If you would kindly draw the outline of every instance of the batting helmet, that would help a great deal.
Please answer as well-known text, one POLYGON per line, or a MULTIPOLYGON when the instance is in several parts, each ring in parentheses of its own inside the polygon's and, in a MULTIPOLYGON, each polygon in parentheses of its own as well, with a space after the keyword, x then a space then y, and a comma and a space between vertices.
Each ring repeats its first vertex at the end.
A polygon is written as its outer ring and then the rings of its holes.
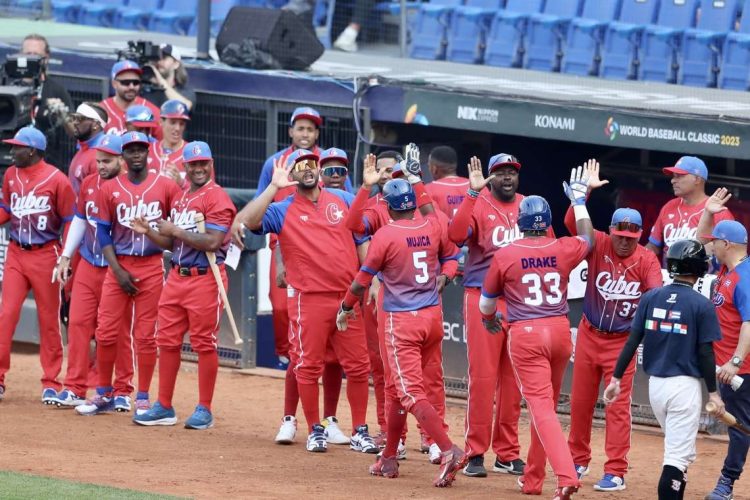
POLYGON ((177 119, 190 120, 188 108, 184 103, 176 99, 172 99, 163 103, 160 109, 160 114, 162 118, 168 118, 177 119))
POLYGON ((704 246, 697 239, 685 239, 675 243, 668 249, 667 256, 667 269, 672 276, 703 276, 708 270, 708 258, 704 246))
POLYGON ((519 206, 519 214, 517 222, 520 231, 545 231, 551 226, 552 220, 551 210, 549 204, 543 197, 534 195, 523 198, 519 206))
POLYGON ((383 197, 391 210, 398 211, 407 211, 417 209, 416 199, 416 195, 410 183, 403 179, 392 179, 385 184, 382 191, 383 197))

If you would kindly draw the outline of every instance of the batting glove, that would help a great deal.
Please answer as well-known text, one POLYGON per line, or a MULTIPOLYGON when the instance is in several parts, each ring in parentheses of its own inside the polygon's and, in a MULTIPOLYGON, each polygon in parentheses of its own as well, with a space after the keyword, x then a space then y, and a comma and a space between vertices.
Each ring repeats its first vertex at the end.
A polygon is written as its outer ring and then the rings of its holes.
POLYGON ((502 319, 503 319, 502 312, 496 311, 493 315, 488 315, 482 314, 482 321, 483 325, 488 332, 493 335, 499 333, 503 331, 502 319))
POLYGON ((571 171, 570 183, 563 181, 563 188, 566 195, 570 200, 572 205, 584 205, 586 200, 586 196, 588 188, 588 176, 586 170, 581 166, 577 167, 574 167, 571 171))
POLYGON ((354 309, 345 310, 342 302, 338 311, 336 321, 337 329, 340 331, 346 331, 348 327, 348 321, 349 317, 354 317, 354 309))

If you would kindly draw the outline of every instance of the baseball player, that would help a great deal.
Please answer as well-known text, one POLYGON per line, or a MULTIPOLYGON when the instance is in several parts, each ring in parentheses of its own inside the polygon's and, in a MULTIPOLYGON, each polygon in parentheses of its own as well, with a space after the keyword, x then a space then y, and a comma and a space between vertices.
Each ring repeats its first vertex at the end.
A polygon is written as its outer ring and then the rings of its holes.
MULTIPOLYGON (((594 230, 595 248, 587 257, 588 276, 583 306, 583 315, 577 329, 571 396, 571 421, 568 442, 579 479, 588 473, 588 465, 591 459, 590 441, 593 416, 601 380, 610 380, 618 356, 626 342, 631 323, 642 293, 662 285, 661 268, 656 256, 638 243, 642 229, 642 219, 639 211, 629 208, 619 208, 613 213, 608 234, 594 230)), ((617 402, 606 407, 605 449, 607 458, 602 479, 593 486, 596 491, 616 491, 626 489, 624 477, 628 469, 627 455, 630 448, 631 418, 630 397, 636 367, 634 359, 628 366, 621 383, 622 396, 617 402)), ((609 183, 599 178, 599 163, 591 159, 587 164, 590 191, 609 183)), ((565 225, 572 234, 576 234, 573 212, 569 208, 565 218, 565 225)))
POLYGON ((103 130, 107 122, 107 114, 97 103, 86 102, 79 105, 74 113, 69 115, 74 131, 74 135, 78 142, 78 150, 71 161, 68 171, 68 176, 76 196, 80 191, 81 182, 90 175, 97 172, 96 152, 90 147, 97 142, 103 134, 103 130))
POLYGON ((466 194, 466 190, 470 187, 468 179, 457 175, 457 158, 456 151, 449 146, 438 146, 431 151, 428 158, 428 168, 434 180, 426 185, 426 189, 437 207, 450 218, 455 215, 466 194))
MULTIPOLYGON (((656 221, 653 226, 646 247, 657 255, 662 257, 662 267, 666 267, 666 255, 670 246, 677 241, 688 238, 696 238, 698 225, 708 197, 705 192, 705 186, 708 176, 707 166, 700 158, 689 156, 682 156, 673 167, 663 168, 664 173, 671 176, 671 184, 676 197, 663 206, 656 221)), ((733 216, 729 210, 724 210, 715 216, 717 222, 721 220, 732 220, 733 216)))
MULTIPOLYGON (((114 96, 104 99, 100 104, 108 114, 108 121, 104 129, 106 133, 121 134, 126 131, 125 111, 132 105, 145 105, 151 109, 158 123, 159 109, 142 97, 138 95, 141 88, 141 80, 142 70, 135 62, 128 60, 123 60, 115 63, 111 70, 111 84, 115 92, 114 96)), ((157 138, 161 138, 161 133, 158 129, 154 134, 157 138)))
MULTIPOLYGON (((484 466, 484 454, 491 445, 496 457, 492 471, 517 475, 523 474, 525 464, 520 457, 520 445, 518 439, 518 424, 521 396, 516 384, 507 350, 505 332, 489 336, 483 325, 479 311, 480 287, 496 251, 509 245, 521 235, 517 224, 520 203, 525 197, 517 192, 521 164, 513 155, 501 153, 490 158, 487 179, 483 177, 480 159, 473 157, 468 165, 470 186, 449 227, 448 235, 457 245, 468 247, 468 256, 464 269, 464 316, 466 324, 469 388, 467 411, 465 419, 465 448, 470 458, 463 474, 472 477, 486 477, 487 472, 484 466), (495 415, 493 419, 493 402, 495 407, 495 415)), ((506 310, 504 300, 500 298, 497 305, 500 311, 506 310)))
MULTIPOLYGON (((74 407, 84 403, 88 386, 90 341, 94 338, 98 306, 100 301, 102 286, 107 269, 107 263, 96 236, 96 204, 101 186, 104 182, 121 174, 124 167, 122 156, 122 141, 120 137, 112 134, 102 134, 99 141, 91 146, 96 158, 98 172, 84 179, 76 204, 75 215, 65 239, 64 247, 57 266, 57 279, 64 284, 70 280, 71 269, 75 254, 82 256, 72 279, 70 318, 67 331, 68 345, 67 369, 62 391, 58 393, 55 402, 60 408, 74 407)), ((123 412, 131 410, 132 380, 134 373, 131 333, 131 315, 125 314, 121 325, 124 331, 119 337, 118 354, 115 364, 114 409, 123 412)))
POLYGON ((59 252, 59 242, 65 226, 73 217, 75 195, 68 179, 60 170, 44 161, 46 142, 44 135, 34 127, 24 127, 15 134, 14 138, 2 141, 12 145, 11 152, 14 162, 5 172, 0 197, 0 225, 10 221, 10 244, 7 250, 0 307, 0 400, 5 394, 5 374, 9 371, 12 340, 23 304, 30 289, 34 292, 39 323, 40 357, 42 368, 42 403, 53 404, 61 385, 57 379, 62 366, 63 350, 59 324, 60 292, 53 274, 59 252))
POLYGON ((134 307, 133 319, 138 377, 135 410, 136 416, 150 409, 149 389, 156 364, 157 352, 155 337, 158 303, 163 285, 162 249, 132 228, 133 220, 142 217, 154 224, 167 215, 175 199, 181 196, 181 190, 173 181, 156 173, 149 172, 147 165, 149 142, 145 135, 137 132, 128 132, 122 135, 122 155, 127 167, 127 175, 116 177, 102 184, 96 206, 97 238, 109 267, 103 282, 95 332, 99 381, 94 397, 75 409, 81 415, 93 415, 113 409, 112 373, 118 349, 118 338, 121 334, 122 317, 134 307))
POLYGON ((643 368, 649 375, 649 400, 655 415, 665 434, 663 467, 658 486, 658 500, 682 499, 685 491, 687 467, 696 459, 696 441, 702 406, 701 377, 709 393, 709 400, 718 406, 717 416, 724 412, 724 404, 716 389, 715 363, 713 342, 720 340, 720 331, 715 309, 709 300, 693 289, 695 282, 707 272, 708 264, 705 249, 698 240, 687 239, 672 243, 667 253, 668 271, 674 279, 672 284, 652 290, 642 296, 631 327, 630 335, 618 359, 612 378, 604 393, 604 401, 610 405, 619 396, 622 378, 640 343, 643 343, 643 368))
POLYGON ((158 220, 154 229, 143 216, 134 220, 133 229, 139 234, 143 234, 159 246, 172 251, 172 267, 159 301, 157 340, 160 355, 159 366, 159 398, 149 410, 133 418, 134 422, 141 425, 174 425, 177 420, 172 401, 176 379, 179 371, 184 332, 188 331, 193 350, 198 353, 199 401, 194 412, 185 422, 185 427, 191 429, 206 429, 214 426, 211 405, 218 369, 217 337, 223 306, 217 283, 210 269, 205 252, 215 252, 224 287, 228 289, 228 280, 223 262, 231 239, 229 232, 236 210, 228 194, 211 179, 213 160, 210 148, 205 142, 197 141, 186 144, 182 158, 190 185, 179 198, 174 198, 169 220, 158 220), (196 214, 202 214, 205 219, 206 234, 197 233, 196 214))
POLYGON ((156 138, 152 134, 158 126, 153 113, 151 109, 144 105, 132 105, 125 111, 125 121, 126 131, 134 131, 142 133, 148 137, 149 141, 153 144, 157 142, 156 138))
POLYGON ((545 199, 538 196, 525 197, 520 203, 517 223, 523 237, 496 251, 484 279, 479 304, 483 322, 488 332, 496 334, 504 329, 502 313, 496 312, 497 296, 505 295, 508 320, 507 347, 519 389, 527 404, 532 420, 533 428, 526 466, 518 484, 524 494, 541 494, 547 456, 559 483, 553 499, 566 500, 579 489, 579 481, 556 411, 562 380, 572 349, 566 296, 569 274, 589 253, 594 243, 593 227, 585 205, 588 179, 584 167, 573 168, 570 183, 564 182, 564 189, 573 206, 578 236, 555 239, 546 236, 551 222, 551 212, 545 199))
POLYGON ((349 161, 346 152, 338 148, 329 148, 320 154, 321 179, 325 187, 330 188, 345 190, 353 193, 351 185, 346 188, 346 181, 348 178, 348 171, 349 161))
MULTIPOLYGON (((465 453, 452 443, 446 431, 447 426, 427 396, 425 367, 442 363, 442 310, 440 306, 437 278, 441 268, 440 262, 458 259, 458 249, 444 237, 442 225, 433 214, 425 218, 415 218, 417 195, 411 184, 403 179, 394 179, 384 185, 383 198, 387 204, 391 222, 383 226, 374 236, 364 263, 343 300, 336 320, 339 330, 346 330, 349 319, 375 274, 382 272, 384 294, 383 305, 385 320, 385 351, 395 392, 388 391, 390 407, 387 419, 388 424, 387 443, 380 458, 370 469, 370 474, 394 478, 398 476, 397 450, 406 420, 406 411, 411 412, 441 449, 441 468, 434 485, 440 487, 450 486, 467 459, 465 453)), ((433 208, 428 194, 423 209, 429 213, 433 208)), ((443 382, 442 369, 431 375, 443 382)))
MULTIPOLYGON (((178 100, 168 100, 160 108, 161 124, 164 138, 156 143, 150 150, 149 163, 150 168, 155 168, 160 172, 172 178, 182 187, 185 183, 186 172, 183 162, 183 150, 186 143, 184 137, 187 124, 190 119, 188 108, 184 103, 178 100)), ((215 183, 215 169, 211 169, 212 179, 215 183)))
POLYGON ((277 233, 286 271, 288 306, 290 321, 291 365, 295 372, 299 394, 309 431, 306 448, 311 452, 325 452, 327 448, 325 432, 320 420, 318 380, 324 370, 326 347, 329 340, 347 377, 347 397, 351 406, 353 431, 350 440, 351 450, 377 454, 378 449, 369 435, 366 420, 369 366, 365 336, 361 323, 357 322, 346 332, 337 332, 335 324, 335 314, 358 265, 358 246, 366 242, 356 239, 343 223, 353 198, 347 192, 319 187, 318 156, 311 151, 299 150, 293 153, 286 167, 279 158, 275 158, 272 182, 267 189, 242 209, 235 219, 257 233, 277 233), (272 202, 278 191, 289 186, 296 186, 296 193, 280 202, 272 202), (334 273, 316 263, 328 256, 335 256, 338 271, 334 273))

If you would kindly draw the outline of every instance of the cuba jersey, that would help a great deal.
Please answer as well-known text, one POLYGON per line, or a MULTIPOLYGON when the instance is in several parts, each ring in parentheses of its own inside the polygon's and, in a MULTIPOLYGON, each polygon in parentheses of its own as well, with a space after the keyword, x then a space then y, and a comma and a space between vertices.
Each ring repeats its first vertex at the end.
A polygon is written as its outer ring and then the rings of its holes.
POLYGON ((82 219, 86 222, 86 229, 79 250, 81 257, 94 266, 99 267, 105 267, 108 265, 97 239, 97 219, 99 215, 99 211, 97 204, 101 186, 106 180, 101 179, 98 173, 86 177, 83 181, 76 205, 75 216, 82 219))
POLYGON ((68 179, 60 170, 42 160, 34 165, 25 168, 9 167, 3 177, 2 192, 0 196, 0 208, 10 215, 10 238, 20 244, 40 245, 52 241, 59 240, 65 223, 72 220, 74 213, 75 195, 68 179))
MULTIPOLYGON (((721 340, 714 343, 714 350, 717 364, 721 366, 731 360, 739 342, 740 331, 742 323, 750 320, 750 259, 743 259, 731 272, 723 265, 712 286, 712 301, 715 307, 721 330, 721 340)), ((743 363, 739 370, 740 375, 750 374, 750 363, 743 363)))
POLYGON ((566 315, 568 313, 567 292, 570 272, 585 258, 589 251, 589 243, 582 237, 568 237, 553 239, 546 236, 520 239, 496 251, 485 277, 482 288, 482 296, 489 298, 505 297, 509 322, 566 315))
POLYGON ((628 332, 642 293, 662 285, 662 277, 660 265, 654 253, 639 244, 631 256, 624 258, 619 257, 614 250, 610 236, 600 231, 595 231, 595 247, 587 257, 588 274, 583 305, 584 315, 595 328, 614 333, 628 332))
POLYGON ((175 165, 181 173, 186 171, 183 164, 183 152, 186 142, 183 141, 182 145, 178 148, 173 150, 165 147, 164 144, 164 140, 154 143, 149 151, 148 162, 149 169, 153 169, 159 172, 163 171, 167 164, 171 163, 175 165))
MULTIPOLYGON (((695 239, 697 235, 697 228, 708 198, 703 202, 693 206, 685 204, 682 198, 674 198, 665 204, 660 211, 657 219, 652 228, 648 241, 662 250, 662 267, 666 268, 666 258, 669 247, 676 242, 685 239, 695 239)), ((724 220, 735 220, 729 209, 714 215, 714 223, 724 220)))
POLYGON ((432 199, 435 205, 439 209, 450 218, 454 216, 465 196, 470 184, 467 178, 456 176, 449 176, 431 182, 425 185, 425 189, 432 199))
POLYGON ((132 220, 137 217, 144 217, 154 229, 158 220, 167 218, 175 199, 180 197, 181 190, 173 180, 155 173, 149 172, 146 178, 139 184, 132 183, 125 174, 104 182, 100 188, 100 194, 97 202, 98 216, 95 221, 110 226, 115 255, 148 256, 162 253, 162 249, 145 236, 132 231, 132 220))
POLYGON ((68 171, 68 177, 74 192, 77 196, 80 192, 81 182, 90 175, 98 172, 96 160, 96 151, 90 147, 99 140, 102 134, 101 132, 87 141, 78 141, 78 150, 71 161, 68 171))
MULTIPOLYGON (((190 192, 189 188, 182 192, 181 196, 175 199, 170 212, 170 218, 173 224, 186 231, 194 232, 198 231, 195 219, 197 213, 203 214, 205 221, 205 228, 215 230, 224 233, 224 238, 221 247, 215 251, 217 264, 223 263, 231 240, 230 228, 236 212, 236 208, 226 192, 213 181, 209 181, 194 192, 190 192)), ((175 237, 172 252, 172 263, 184 267, 209 267, 205 252, 196 249, 175 237)))
MULTIPOLYGON (((100 102, 100 106, 104 108, 108 115, 108 120, 104 129, 104 133, 120 135, 127 131, 126 124, 126 111, 120 108, 116 103, 114 97, 110 97, 100 102)), ((154 135, 161 138, 160 113, 160 109, 153 104, 142 97, 138 96, 134 100, 131 105, 143 105, 148 107, 152 112, 157 126, 154 130, 154 135)))
POLYGON ((367 252, 367 256, 361 270, 374 275, 382 272, 384 295, 383 309, 388 312, 407 311, 414 311, 428 307, 438 305, 437 278, 441 265, 449 260, 457 260, 459 256, 458 250, 452 242, 445 243, 442 236, 444 231, 436 217, 431 216, 419 219, 393 221, 378 230, 373 237, 367 252))

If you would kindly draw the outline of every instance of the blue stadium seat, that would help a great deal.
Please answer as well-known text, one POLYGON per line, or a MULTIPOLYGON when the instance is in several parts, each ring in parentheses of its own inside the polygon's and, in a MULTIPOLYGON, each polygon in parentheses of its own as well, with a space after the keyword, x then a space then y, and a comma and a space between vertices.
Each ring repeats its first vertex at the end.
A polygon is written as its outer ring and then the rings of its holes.
MULTIPOLYGON (((548 1, 542 13, 534 14, 529 17, 524 45, 525 45, 525 52, 523 63, 523 68, 547 71, 559 71, 568 27, 573 18, 580 14, 583 0, 558 0, 552 2, 548 1)), ((589 0, 600 2, 604 0, 589 0)))
POLYGON ((718 81, 718 88, 740 90, 744 91, 750 89, 750 12, 750 0, 746 0, 742 11, 743 13, 738 31, 729 33, 726 38, 722 52, 722 61, 718 81))
POLYGON ((42 0, 13 0, 10 4, 10 9, 9 13, 12 15, 36 15, 41 14, 42 8, 42 0))
POLYGON ((86 3, 82 5, 77 23, 92 26, 98 26, 109 27, 113 26, 116 8, 125 5, 125 0, 97 0, 96 2, 86 3))
POLYGON ((655 25, 647 26, 643 33, 639 53, 640 64, 637 69, 637 79, 643 80, 675 83, 679 66, 677 53, 680 49, 681 40, 685 29, 695 26, 699 0, 662 0, 655 25))
POLYGON ((716 87, 721 57, 721 49, 728 33, 733 29, 739 13, 739 0, 704 0, 701 5, 700 15, 695 29, 687 29, 683 35, 681 55, 677 82, 681 84, 704 87, 716 87))
POLYGON ((462 4, 462 0, 434 0, 429 3, 422 4, 410 24, 410 36, 409 53, 410 57, 422 59, 445 59, 446 33, 454 8, 462 4))
POLYGON ((573 19, 570 25, 561 67, 561 72, 584 76, 589 75, 594 76, 598 75, 601 57, 600 52, 604 37, 605 29, 609 23, 619 18, 621 5, 621 0, 602 1, 598 0, 587 0, 580 18, 573 19))
POLYGON ((336 5, 336 0, 317 0, 315 6, 313 17, 313 25, 315 29, 317 37, 326 49, 330 49, 332 45, 331 34, 334 13, 336 5))
MULTIPOLYGON (((52 0, 51 3, 53 17, 56 22, 74 23, 78 23, 78 20, 81 8, 82 1, 70 0, 52 0)), ((87 3, 90 0, 86 0, 87 3)))
POLYGON ((117 8, 114 21, 114 26, 121 29, 132 30, 146 30, 150 19, 153 13, 159 9, 160 0, 128 0, 128 5, 117 8))
POLYGON ((492 21, 486 43, 484 62, 487 65, 506 67, 520 67, 522 63, 524 50, 524 41, 527 23, 529 15, 540 12, 544 6, 544 0, 507 0, 505 9, 497 12, 492 21))
POLYGON ((634 79, 637 73, 638 59, 638 50, 646 25, 652 24, 656 19, 659 0, 623 0, 620 16, 618 21, 611 22, 606 29, 603 43, 601 47, 601 58, 599 76, 610 79, 634 79))
POLYGON ((492 18, 497 10, 502 7, 504 0, 466 0, 465 6, 455 7, 448 30, 446 58, 451 61, 469 63, 481 63, 485 44, 485 38, 490 26, 492 18))
MULTIPOLYGON (((197 9, 197 0, 165 0, 160 10, 154 12, 149 22, 148 29, 154 31, 165 33, 171 33, 184 35, 188 33, 191 23, 195 20, 197 9)), ((212 1, 212 6, 218 2, 212 1)))

